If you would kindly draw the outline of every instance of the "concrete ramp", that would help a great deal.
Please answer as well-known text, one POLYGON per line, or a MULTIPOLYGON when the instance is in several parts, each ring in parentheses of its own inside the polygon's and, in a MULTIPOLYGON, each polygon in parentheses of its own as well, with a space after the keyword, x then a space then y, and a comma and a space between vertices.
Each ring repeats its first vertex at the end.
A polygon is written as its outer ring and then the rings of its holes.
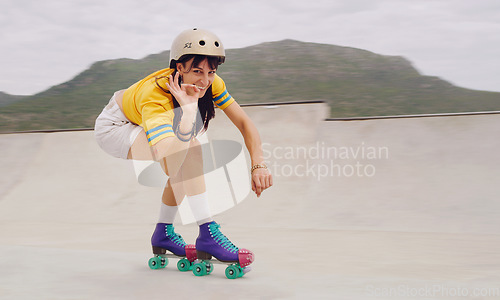
MULTIPOLYGON (((224 232, 235 244, 253 250, 256 256, 252 272, 237 280, 225 279, 223 265, 216 265, 213 274, 201 278, 177 271, 175 258, 165 270, 150 270, 146 263, 151 256, 150 239, 157 218, 162 188, 139 184, 132 162, 112 158, 100 150, 94 141, 92 131, 72 132, 7 134, 0 135, 2 175, 0 179, 0 299, 163 299, 170 298, 221 299, 225 298, 244 299, 496 299, 500 296, 500 184, 500 139, 500 114, 350 121, 324 121, 329 108, 320 103, 244 107, 261 132, 266 159, 274 175, 274 186, 258 198, 252 194, 235 207, 216 216, 224 232)), ((207 139, 243 142, 239 132, 221 112, 211 124, 207 139)), ((176 229, 189 242, 195 242, 198 226, 178 223, 176 229)))

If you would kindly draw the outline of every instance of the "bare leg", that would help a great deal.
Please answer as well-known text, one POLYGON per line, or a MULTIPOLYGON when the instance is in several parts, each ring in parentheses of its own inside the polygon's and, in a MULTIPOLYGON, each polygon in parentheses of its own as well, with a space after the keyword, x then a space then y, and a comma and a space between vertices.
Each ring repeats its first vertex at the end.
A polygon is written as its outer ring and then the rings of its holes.
POLYGON ((176 206, 180 205, 185 195, 184 191, 182 186, 178 186, 178 190, 177 197, 175 194, 171 184, 171 179, 169 179, 164 189, 162 196, 162 203, 169 206, 176 206), (175 199, 179 199, 178 201, 175 199))
MULTIPOLYGON (((203 171, 203 160, 201 146, 197 140, 193 140, 181 168, 176 177, 170 178, 164 191, 162 199, 163 203, 171 206, 180 205, 185 195, 191 196, 203 193, 207 190, 206 189, 203 171)), ((160 162, 164 172, 168 175, 168 168, 166 164, 166 159, 162 159, 160 162)))
MULTIPOLYGON (((193 195, 200 194, 206 191, 205 183, 203 175, 203 160, 201 146, 198 140, 194 139, 191 142, 185 159, 176 177, 170 178, 165 187, 162 199, 163 203, 170 206, 175 206, 180 204, 185 195, 193 195)), ((141 131, 129 151, 128 155, 128 159, 143 160, 153 160, 152 152, 147 140, 145 132, 141 131)), ((160 161, 160 163, 163 169, 168 176, 169 174, 166 162, 165 158, 160 161)))
MULTIPOLYGON (((186 157, 175 177, 171 177, 164 192, 163 201, 166 205, 179 205, 185 196, 187 196, 187 200, 197 222, 204 223, 211 221, 212 219, 206 193, 206 189, 203 170, 203 158, 201 146, 197 140, 193 140, 190 145, 186 154, 186 157)), ((168 174, 168 170, 166 160, 162 160, 162 166, 165 172, 168 174)))
POLYGON ((190 196, 200 194, 206 192, 206 189, 204 177, 202 149, 200 144, 198 140, 192 140, 188 153, 184 162, 181 169, 182 182, 186 195, 190 196))
POLYGON ((129 150, 128 154, 127 159, 142 160, 154 160, 153 157, 151 149, 148 142, 147 137, 144 131, 145 130, 142 130, 137 137, 129 150))
MULTIPOLYGON (((198 221, 207 220, 211 220, 211 216, 206 195, 206 187, 204 177, 202 148, 198 140, 193 139, 189 144, 185 153, 175 153, 170 157, 163 158, 159 161, 162 168, 166 175, 170 177, 163 191, 162 202, 165 206, 174 207, 180 205, 186 195, 188 196, 189 205, 198 221), (177 174, 170 176, 169 169, 170 163, 174 163, 174 169, 178 168, 177 174), (179 161, 182 155, 182 162, 179 161), (176 163, 181 165, 176 167, 176 163)), ((154 157, 144 132, 142 131, 136 139, 129 152, 128 157, 132 159, 143 160, 152 160, 154 157)), ((160 218, 164 220, 170 220, 170 216, 175 215, 171 209, 162 206, 160 214, 160 218)))

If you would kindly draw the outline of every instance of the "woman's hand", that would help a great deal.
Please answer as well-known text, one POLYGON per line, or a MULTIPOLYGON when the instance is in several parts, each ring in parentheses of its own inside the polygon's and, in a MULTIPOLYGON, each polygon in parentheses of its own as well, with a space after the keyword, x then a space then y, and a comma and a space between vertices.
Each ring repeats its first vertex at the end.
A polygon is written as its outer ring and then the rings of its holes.
POLYGON ((260 197, 261 193, 266 189, 272 186, 273 185, 273 181, 272 176, 267 168, 256 168, 252 173, 252 190, 256 193, 257 197, 260 197))
POLYGON ((196 111, 197 105, 201 90, 197 86, 193 84, 178 84, 179 80, 179 72, 177 72, 174 77, 171 75, 169 75, 169 81, 166 85, 171 93, 178 101, 180 106, 184 108, 191 108, 196 111))

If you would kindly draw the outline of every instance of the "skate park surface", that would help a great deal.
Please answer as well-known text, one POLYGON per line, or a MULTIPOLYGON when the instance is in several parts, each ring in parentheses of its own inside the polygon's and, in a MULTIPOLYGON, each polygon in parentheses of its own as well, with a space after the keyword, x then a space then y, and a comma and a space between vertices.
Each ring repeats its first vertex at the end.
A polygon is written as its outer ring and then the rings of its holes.
MULTIPOLYGON (((250 192, 241 203, 215 216, 224 234, 238 246, 252 250, 256 258, 251 272, 236 280, 225 279, 224 265, 216 265, 212 275, 201 277, 177 271, 174 258, 165 269, 152 270, 146 265, 151 255, 150 238, 157 219, 162 188, 140 185, 131 162, 110 157, 96 145, 92 131, 4 134, 0 135, 2 176, 0 182, 0 299, 365 299, 500 299, 500 169, 500 114, 490 114, 359 120, 324 120, 329 109, 322 103, 249 106, 243 108, 257 125, 263 141, 266 160, 274 176, 274 185, 259 198, 250 192)), ((219 111, 207 134, 209 139, 234 140, 244 145, 240 134, 219 111)), ((197 237, 197 225, 178 223, 175 229, 191 244, 197 237)))

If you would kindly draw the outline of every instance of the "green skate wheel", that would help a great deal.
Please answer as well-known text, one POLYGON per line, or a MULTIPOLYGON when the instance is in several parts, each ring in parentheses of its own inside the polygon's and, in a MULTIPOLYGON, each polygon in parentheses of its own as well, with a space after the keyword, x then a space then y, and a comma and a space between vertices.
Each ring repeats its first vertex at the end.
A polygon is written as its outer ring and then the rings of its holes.
POLYGON ((229 266, 228 266, 225 271, 225 274, 228 279, 235 279, 242 276, 240 276, 240 271, 238 267, 239 266, 233 265, 229 266))
POLYGON ((178 270, 182 272, 185 272, 193 269, 193 265, 188 259, 184 258, 178 261, 177 266, 178 270))
POLYGON ((169 261, 167 257, 160 256, 159 258, 160 260, 160 267, 158 268, 164 268, 168 265, 169 261))
POLYGON ((205 263, 203 262, 199 263, 196 263, 193 268, 193 274, 197 276, 202 276, 207 275, 207 268, 205 263))
POLYGON ((211 274, 212 273, 214 268, 213 267, 213 263, 209 262, 211 261, 206 261, 206 264, 207 274, 211 274))
POLYGON ((157 269, 161 268, 161 259, 158 257, 152 257, 151 259, 150 257, 148 264, 151 270, 152 269, 157 269))
POLYGON ((239 273, 238 278, 243 277, 245 275, 244 271, 242 267, 238 265, 237 267, 239 271, 239 273))

